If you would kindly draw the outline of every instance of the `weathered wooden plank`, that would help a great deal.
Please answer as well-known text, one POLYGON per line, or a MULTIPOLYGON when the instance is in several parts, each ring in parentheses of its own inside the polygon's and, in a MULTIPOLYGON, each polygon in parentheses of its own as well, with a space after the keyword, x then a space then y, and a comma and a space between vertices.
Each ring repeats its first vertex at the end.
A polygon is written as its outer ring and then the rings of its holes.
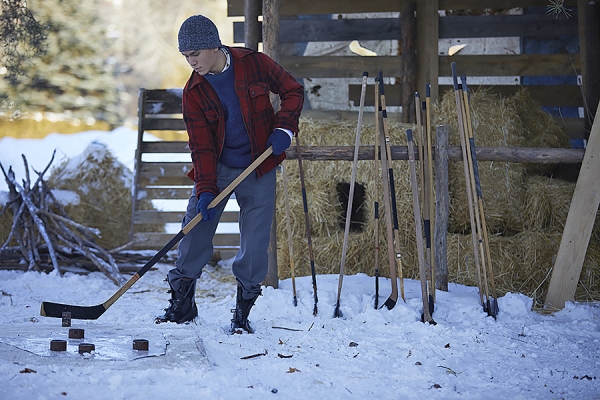
POLYGON ((144 176, 140 175, 139 180, 138 186, 140 187, 140 190, 145 190, 146 187, 151 186, 183 186, 188 185, 192 182, 186 175, 163 177, 165 176, 144 176))
MULTIPOLYGON (((404 0, 372 0, 368 1, 356 0, 299 1, 295 0, 281 0, 280 15, 336 14, 341 13, 397 12, 400 11, 404 0)), ((460 10, 490 8, 499 9, 506 9, 536 6, 547 7, 550 1, 546 0, 489 0, 485 1, 477 0, 439 0, 439 10, 460 10)), ((227 7, 228 16, 232 17, 237 16, 244 16, 244 0, 227 0, 227 7)), ((570 7, 576 5, 576 0, 565 0, 565 6, 570 7)))
POLYGON ((182 89, 173 88, 175 89, 144 89, 140 92, 145 96, 145 106, 143 111, 147 114, 180 114, 182 105, 182 89))
POLYGON ((141 151, 144 153, 190 153, 189 147, 187 141, 156 141, 154 142, 143 142, 141 145, 141 151))
MULTIPOLYGON (((554 75, 565 76, 579 74, 581 70, 581 62, 579 54, 520 54, 518 55, 471 55, 439 56, 438 60, 439 76, 451 76, 450 62, 456 62, 460 73, 469 76, 539 76, 554 75)), ((360 78, 363 72, 367 71, 374 76, 380 69, 385 76, 402 77, 401 68, 402 56, 385 56, 371 57, 349 56, 281 56, 280 64, 289 71, 297 78, 360 78)))
MULTIPOLYGON (((584 149, 556 148, 531 148, 509 147, 494 147, 478 146, 476 150, 477 160, 482 161, 499 161, 525 163, 542 163, 546 164, 567 163, 580 163, 583 157, 584 149)), ((300 146, 301 159, 313 161, 338 160, 353 161, 354 146, 300 146)), ((408 160, 408 153, 407 146, 392 145, 391 150, 392 160, 408 160)), ((359 147, 358 160, 374 160, 374 145, 364 145, 359 147)), ((459 146, 450 146, 447 151, 450 161, 458 161, 462 160, 461 150, 459 146)), ((297 153, 294 146, 285 151, 288 159, 297 159, 297 153)), ((418 159, 418 153, 415 151, 415 159, 418 159)))
MULTIPOLYGON (((439 23, 440 18, 438 14, 439 0, 422 0, 417 3, 417 16, 417 65, 418 63, 416 89, 419 90, 424 90, 428 82, 431 86, 430 92, 431 98, 436 99, 439 93, 438 78, 438 61, 439 23)), ((402 89, 397 96, 401 97, 402 89)), ((425 92, 422 97, 425 98, 425 92)), ((399 105, 403 105, 400 101, 399 105)))
MULTIPOLYGON (((555 17, 544 14, 528 14, 524 15, 459 16, 443 17, 438 18, 439 38, 472 38, 495 37, 553 37, 565 35, 578 35, 577 17, 555 17)), ((283 43, 332 41, 373 40, 399 40, 401 32, 400 20, 396 18, 369 18, 365 19, 356 19, 286 20, 281 23, 279 41, 283 43)), ((244 22, 233 22, 234 42, 243 44, 244 38, 244 22)), ((430 28, 433 22, 426 22, 430 28)))
MULTIPOLYGON (((398 18, 372 18, 370 19, 351 19, 303 20, 285 20, 281 22, 279 39, 280 43, 331 41, 351 41, 355 39, 368 40, 379 40, 400 39, 400 23, 398 18)), ((244 22, 233 22, 234 34, 234 42, 239 43, 243 43, 244 22)))
POLYGON ((434 219, 435 276, 436 289, 448 291, 448 271, 447 248, 447 239, 450 199, 448 181, 448 138, 450 129, 448 125, 440 125, 436 128, 435 155, 435 197, 436 207, 434 219))
POLYGON ((147 210, 138 210, 135 215, 133 223, 137 225, 140 224, 160 224, 181 222, 185 214, 185 211, 169 211, 147 210))
POLYGON ((547 76, 555 75, 560 76, 575 76, 581 72, 581 60, 579 54, 520 54, 516 55, 469 55, 439 56, 439 76, 451 76, 451 62, 456 62, 459 74, 465 74, 469 76, 547 76))
POLYGON ((143 198, 152 199, 187 199, 190 197, 192 189, 192 181, 188 179, 189 185, 185 187, 173 187, 151 188, 140 188, 138 192, 138 199, 145 199, 143 198))
POLYGON ((572 199, 559 248, 557 253, 545 303, 545 307, 552 310, 564 308, 566 301, 573 301, 589 243, 597 212, 600 204, 600 173, 600 124, 600 108, 599 106, 592 128, 572 199))
POLYGON ((142 162, 140 169, 141 176, 146 178, 161 177, 173 177, 186 176, 187 174, 192 168, 191 162, 142 162))
POLYGON ((184 131, 186 130, 184 122, 181 116, 176 118, 143 118, 141 123, 142 129, 147 130, 165 130, 184 131))
MULTIPOLYGON (((139 232, 134 234, 134 239, 135 243, 132 246, 133 249, 138 249, 161 248, 167 244, 174 236, 173 234, 150 232, 139 232)), ((215 234, 213 241, 213 246, 215 246, 215 250, 224 249, 238 249, 240 244, 239 238, 239 234, 215 234)))
MULTIPOLYGON (((497 94, 503 97, 509 97, 513 95, 524 87, 528 90, 533 100, 534 100, 542 106, 557 107, 583 107, 583 102, 582 95, 579 86, 573 85, 530 85, 526 86, 510 85, 471 85, 470 90, 487 90, 491 93, 497 94)), ((386 99, 388 106, 399 106, 401 89, 400 85, 388 85, 385 90, 386 92, 386 99)), ((349 87, 349 99, 357 105, 360 97, 360 85, 351 84, 349 87)), ((365 103, 366 106, 373 106, 374 87, 367 87, 367 93, 365 103)), ((440 95, 448 90, 453 90, 452 85, 439 85, 439 91, 440 95)))
POLYGON ((456 16, 439 18, 439 38, 473 38, 496 37, 553 37, 567 35, 578 35, 578 26, 577 18, 573 15, 570 19, 563 15, 556 17, 545 14, 529 14, 525 15, 504 15, 482 16, 456 16))
MULTIPOLYGON (((133 224, 155 224, 176 223, 180 223, 185 215, 185 211, 169 211, 147 210, 138 210, 133 224)), ((235 211, 224 211, 219 222, 233 222, 237 223, 239 220, 239 212, 235 211)))
POLYGON ((401 56, 385 56, 371 57, 349 56, 282 56, 280 60, 281 65, 289 71, 295 78, 361 78, 364 71, 369 71, 371 76, 376 76, 377 72, 381 70, 385 76, 392 76, 397 77, 401 76, 401 56))

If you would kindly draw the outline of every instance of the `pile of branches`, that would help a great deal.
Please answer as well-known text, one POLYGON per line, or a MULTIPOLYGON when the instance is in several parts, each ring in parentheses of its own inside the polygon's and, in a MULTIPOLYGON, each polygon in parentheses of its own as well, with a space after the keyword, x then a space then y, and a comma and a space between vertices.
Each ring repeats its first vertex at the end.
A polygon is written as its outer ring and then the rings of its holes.
POLYGON ((27 159, 23 154, 26 175, 24 180, 19 184, 11 167, 6 171, 0 162, 0 166, 9 188, 9 197, 5 207, 0 212, 0 217, 10 209, 13 216, 12 224, 8 238, 0 248, 0 253, 18 250, 28 264, 28 270, 44 271, 48 269, 50 265, 45 264, 49 259, 52 271, 62 275, 61 262, 67 262, 75 256, 85 257, 119 287, 127 281, 120 273, 119 268, 110 252, 104 249, 94 241, 94 237, 98 237, 101 232, 97 229, 88 227, 69 218, 63 207, 53 194, 43 177, 50 167, 54 159, 55 151, 50 161, 43 171, 39 172, 34 170, 38 177, 32 185, 27 159), (16 243, 16 248, 8 247, 11 242, 16 243))

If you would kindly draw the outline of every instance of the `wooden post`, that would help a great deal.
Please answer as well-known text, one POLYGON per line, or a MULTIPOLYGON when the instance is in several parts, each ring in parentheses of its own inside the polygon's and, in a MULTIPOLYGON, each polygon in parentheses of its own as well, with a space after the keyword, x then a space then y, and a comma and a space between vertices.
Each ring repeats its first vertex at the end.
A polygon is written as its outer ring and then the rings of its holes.
POLYGON ((439 125, 436 129, 435 160, 435 187, 436 199, 434 235, 435 261, 436 271, 436 289, 448 291, 447 241, 447 236, 449 213, 448 163, 448 148, 449 126, 445 125, 439 125))
POLYGON ((244 28, 244 42, 246 47, 254 50, 258 50, 258 44, 260 40, 261 27, 258 21, 258 17, 261 13, 262 5, 261 0, 244 0, 244 15, 245 19, 244 28))
MULTIPOLYGON (((263 52, 278 62, 279 44, 279 12, 281 0, 262 0, 262 9, 263 21, 262 26, 263 48, 263 52)), ((278 288, 278 280, 277 239, 277 229, 276 210, 274 210, 274 216, 271 228, 271 238, 268 251, 269 255, 267 276, 263 282, 264 285, 278 288)), ((271 101, 275 110, 279 109, 279 96, 271 94, 271 101)))
POLYGON ((590 135, 565 225, 560 245, 554 266, 544 307, 549 311, 564 308, 565 301, 573 301, 594 224, 600 201, 600 155, 600 113, 597 111, 590 135))
POLYGON ((413 1, 407 1, 402 4, 400 20, 401 20, 401 56, 402 74, 401 78, 402 86, 402 94, 401 98, 402 114, 401 121, 405 123, 415 123, 415 97, 417 74, 417 65, 416 48, 417 44, 416 29, 416 19, 415 15, 416 9, 416 3, 413 1))
POLYGON ((577 4, 578 8, 579 34, 582 83, 582 88, 584 96, 584 128, 586 139, 591 129, 591 123, 595 117, 595 111, 600 99, 600 7, 597 2, 588 0, 578 0, 577 4))
POLYGON ((418 62, 417 75, 417 90, 424 90, 425 84, 429 82, 431 85, 431 98, 433 102, 437 102, 438 92, 438 83, 439 69, 438 62, 439 16, 438 12, 439 6, 439 0, 422 0, 417 2, 417 58, 418 62))

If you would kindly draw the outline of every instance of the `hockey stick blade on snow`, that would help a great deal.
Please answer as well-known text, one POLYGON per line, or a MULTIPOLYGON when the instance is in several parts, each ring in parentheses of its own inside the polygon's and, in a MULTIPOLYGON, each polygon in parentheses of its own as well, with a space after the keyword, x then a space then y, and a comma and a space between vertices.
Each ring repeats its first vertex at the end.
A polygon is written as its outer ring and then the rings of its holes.
MULTIPOLYGON (((42 302, 40 312, 41 316, 56 318, 62 318, 64 312, 69 312, 72 319, 96 320, 113 304, 138 280, 187 234, 193 228, 202 220, 202 215, 198 214, 160 250, 120 288, 108 300, 101 304, 90 306, 81 306, 49 302, 42 302)), ((259 166, 274 150, 270 147, 248 167, 209 204, 208 208, 213 208, 230 195, 236 186, 259 166)))

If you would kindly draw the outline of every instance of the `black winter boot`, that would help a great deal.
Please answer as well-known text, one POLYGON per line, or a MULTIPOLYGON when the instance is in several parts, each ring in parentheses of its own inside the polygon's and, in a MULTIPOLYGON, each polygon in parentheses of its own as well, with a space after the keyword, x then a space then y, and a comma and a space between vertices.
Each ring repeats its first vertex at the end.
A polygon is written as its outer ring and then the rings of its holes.
POLYGON ((179 324, 191 321, 198 316, 198 312, 194 298, 195 280, 189 279, 181 279, 180 282, 179 288, 176 292, 169 281, 170 290, 167 293, 171 293, 172 297, 169 301, 170 305, 165 309, 165 313, 163 316, 157 317, 155 321, 156 323, 169 322, 174 322, 179 324))
POLYGON ((250 299, 243 299, 242 294, 242 288, 238 284, 237 291, 236 304, 236 308, 232 309, 233 315, 231 322, 230 334, 238 333, 240 329, 242 329, 249 333, 254 333, 254 330, 251 326, 248 320, 249 313, 251 309, 255 303, 258 295, 250 299))

